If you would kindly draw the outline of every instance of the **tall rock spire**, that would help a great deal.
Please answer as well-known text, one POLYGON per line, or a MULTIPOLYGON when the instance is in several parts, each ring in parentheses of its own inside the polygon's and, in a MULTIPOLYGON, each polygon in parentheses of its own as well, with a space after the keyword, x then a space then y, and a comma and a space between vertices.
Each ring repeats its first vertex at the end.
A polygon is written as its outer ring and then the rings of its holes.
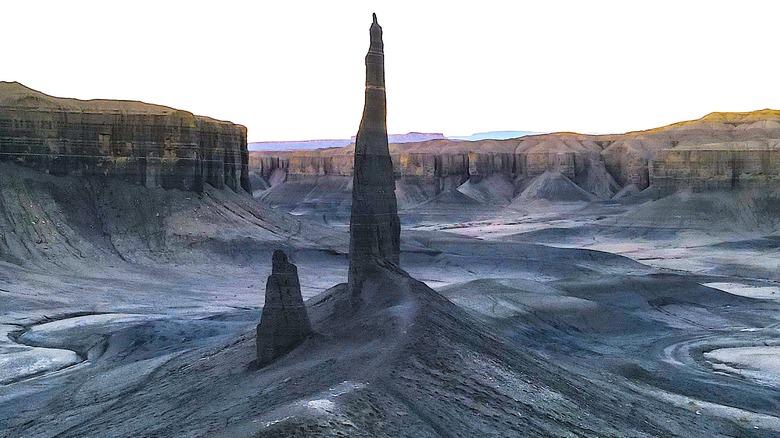
POLYGON ((354 169, 350 226, 350 253, 349 284, 354 294, 359 292, 368 270, 375 263, 388 263, 399 264, 400 242, 400 224, 397 212, 397 203, 394 191, 395 185, 392 162, 389 151, 386 123, 386 103, 382 30, 374 13, 370 33, 370 46, 365 59, 366 69, 366 82, 364 111, 355 143, 354 169))

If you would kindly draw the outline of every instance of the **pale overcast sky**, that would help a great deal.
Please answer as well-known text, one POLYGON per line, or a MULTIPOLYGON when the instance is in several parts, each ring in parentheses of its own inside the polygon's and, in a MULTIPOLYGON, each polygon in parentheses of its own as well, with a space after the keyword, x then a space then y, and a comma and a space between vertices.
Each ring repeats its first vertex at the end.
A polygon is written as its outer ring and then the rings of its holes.
POLYGON ((363 103, 364 65, 372 11, 384 28, 388 98, 388 123, 391 134, 415 131, 461 135, 493 130, 566 131, 612 133, 649 128, 701 116, 713 111, 742 111, 780 107, 780 57, 778 49, 778 2, 770 1, 435 1, 92 1, 0 1, 0 80, 17 81, 48 94, 66 97, 131 99, 166 105, 247 125, 250 141, 349 137, 357 132, 363 103))

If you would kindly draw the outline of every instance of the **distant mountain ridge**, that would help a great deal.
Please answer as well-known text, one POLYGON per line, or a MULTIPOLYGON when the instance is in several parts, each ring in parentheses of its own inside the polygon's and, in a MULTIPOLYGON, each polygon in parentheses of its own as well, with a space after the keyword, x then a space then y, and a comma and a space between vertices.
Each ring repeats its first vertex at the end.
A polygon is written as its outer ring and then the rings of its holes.
POLYGON ((525 131, 488 131, 486 132, 481 132, 472 134, 468 136, 448 136, 447 138, 454 140, 472 141, 489 140, 503 140, 523 137, 531 135, 543 134, 545 132, 525 131))
MULTIPOLYGON (((329 148, 348 146, 354 142, 356 137, 353 136, 349 139, 318 139, 314 140, 282 141, 254 142, 248 144, 249 150, 258 151, 275 151, 298 150, 305 150, 329 148)), ((437 139, 447 139, 442 133, 430 133, 410 132, 405 134, 392 134, 388 135, 388 139, 389 143, 394 144, 420 142, 437 139)))
MULTIPOLYGON (((446 136, 441 133, 431 133, 411 132, 404 134, 390 134, 388 138, 390 144, 397 144, 421 142, 431 140, 444 139, 464 141, 497 140, 502 140, 522 137, 530 135, 540 134, 539 132, 527 131, 491 131, 477 133, 467 136, 446 136)), ((325 139, 309 140, 287 141, 275 141, 253 142, 248 145, 250 151, 277 151, 306 150, 345 147, 355 142, 355 135, 349 139, 325 139)))
POLYGON ((326 148, 343 147, 349 145, 352 141, 348 139, 329 139, 325 140, 311 140, 289 141, 278 141, 256 142, 248 143, 248 149, 251 151, 278 151, 301 150, 322 149, 326 148))
MULTIPOLYGON (((414 132, 410 132, 405 134, 389 134, 388 139, 389 143, 396 144, 402 143, 419 142, 437 139, 442 139, 447 138, 441 133, 428 133, 414 132)), ((351 136, 351 142, 355 142, 356 136, 351 136)))

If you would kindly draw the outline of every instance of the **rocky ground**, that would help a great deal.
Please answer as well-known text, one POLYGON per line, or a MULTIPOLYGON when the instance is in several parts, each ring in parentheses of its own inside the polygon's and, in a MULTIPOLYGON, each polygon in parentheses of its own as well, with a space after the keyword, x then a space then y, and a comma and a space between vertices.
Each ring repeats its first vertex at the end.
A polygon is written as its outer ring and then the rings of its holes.
POLYGON ((637 194, 624 201, 551 200, 538 197, 490 212, 445 200, 402 212, 402 266, 408 273, 380 268, 364 286, 364 302, 353 312, 345 310, 346 228, 338 212, 301 208, 297 218, 219 190, 201 195, 47 176, 5 164, 0 175, 0 327, 5 335, 0 344, 0 437, 161 436, 717 436, 768 437, 780 434, 777 352, 780 342, 778 211, 770 199, 748 193, 688 194, 647 202, 637 194), (316 335, 292 353, 260 371, 254 368, 254 336, 272 251, 282 247, 296 264, 316 335))

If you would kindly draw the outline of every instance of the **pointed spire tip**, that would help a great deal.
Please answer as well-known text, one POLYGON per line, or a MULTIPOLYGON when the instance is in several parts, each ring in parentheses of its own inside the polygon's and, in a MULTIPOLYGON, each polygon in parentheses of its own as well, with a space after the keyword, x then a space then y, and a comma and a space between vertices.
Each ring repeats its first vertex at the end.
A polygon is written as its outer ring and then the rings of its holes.
POLYGON ((372 13, 373 18, 373 22, 374 24, 378 24, 377 19, 376 13, 372 13))

